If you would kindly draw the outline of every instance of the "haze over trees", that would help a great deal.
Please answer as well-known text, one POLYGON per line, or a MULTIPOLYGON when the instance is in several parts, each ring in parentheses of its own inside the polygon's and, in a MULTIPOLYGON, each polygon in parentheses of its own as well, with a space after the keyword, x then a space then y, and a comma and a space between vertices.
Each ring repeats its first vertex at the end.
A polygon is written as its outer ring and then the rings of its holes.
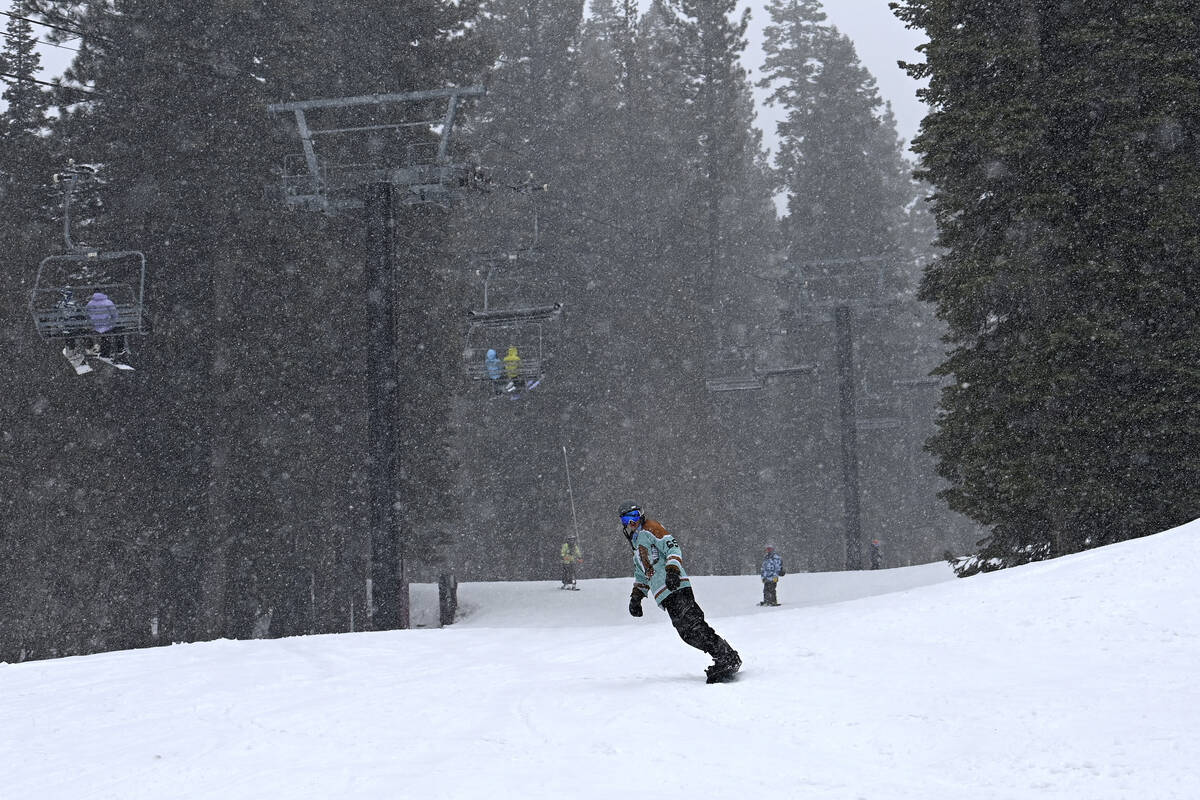
POLYGON ((885 567, 967 553, 988 532, 981 559, 1003 565, 1153 532, 1196 515, 1194 423, 1185 406, 1195 381, 1197 35, 1184 3, 1128 6, 1115 22, 1064 4, 899 2, 897 14, 931 33, 924 75, 933 112, 921 131, 917 180, 872 77, 813 0, 771 0, 763 82, 783 114, 777 152, 764 151, 744 67, 745 23, 732 1, 628 0, 245 4, 19 0, 11 6, 0 59, 0 238, 7 254, 0 335, 7 348, 0 470, 0 659, 13 660, 221 637, 337 632, 370 627, 366 582, 370 576, 367 239, 361 215, 290 213, 279 201, 279 169, 297 146, 296 131, 266 112, 267 103, 484 84, 488 94, 464 106, 455 134, 455 156, 479 162, 485 177, 450 206, 396 205, 397 438, 397 542, 409 580, 553 579, 560 541, 578 523, 587 577, 628 574, 614 509, 634 499, 683 540, 692 573, 749 573, 769 539, 794 569, 842 570, 848 564, 839 341, 852 344, 862 539, 882 539, 885 567), (49 179, 71 159, 99 170, 81 198, 74 233, 88 244, 146 252, 153 331, 135 345, 135 374, 71 375, 55 344, 38 340, 24 306, 39 259, 62 250, 61 190, 49 179), (469 309, 482 308, 485 280, 491 307, 563 302, 563 319, 542 331, 546 380, 517 400, 465 378, 469 309), (54 37, 80 50, 58 89, 38 84, 33 39, 54 37), (853 323, 847 338, 833 320, 840 307, 853 323))

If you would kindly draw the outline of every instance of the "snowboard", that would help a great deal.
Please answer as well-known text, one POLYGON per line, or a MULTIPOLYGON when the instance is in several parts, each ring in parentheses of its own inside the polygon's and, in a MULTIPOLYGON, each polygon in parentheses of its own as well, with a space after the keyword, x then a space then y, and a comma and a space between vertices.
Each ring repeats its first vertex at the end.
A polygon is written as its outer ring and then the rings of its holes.
POLYGON ((718 666, 715 663, 706 669, 706 683, 710 684, 717 683, 726 683, 734 681, 742 665, 740 657, 735 655, 736 662, 734 664, 718 666))
POLYGON ((579 591, 579 587, 575 585, 564 585, 559 587, 560 589, 565 590, 579 591))
POLYGON ((735 681, 740 670, 740 666, 718 670, 711 668, 706 673, 706 684, 723 683, 729 683, 735 681))

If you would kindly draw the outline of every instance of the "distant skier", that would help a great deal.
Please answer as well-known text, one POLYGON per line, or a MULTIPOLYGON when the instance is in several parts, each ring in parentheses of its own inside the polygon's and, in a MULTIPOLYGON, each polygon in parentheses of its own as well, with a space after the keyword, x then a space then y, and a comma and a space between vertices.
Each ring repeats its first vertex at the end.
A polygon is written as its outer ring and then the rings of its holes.
POLYGON ((628 610, 633 617, 642 617, 641 601, 651 592, 657 604, 667 611, 678 634, 684 642, 710 655, 715 662, 706 669, 707 683, 713 683, 731 680, 741 666, 740 655, 709 626, 700 607, 696 603, 689 579, 683 567, 681 550, 673 536, 658 522, 644 517, 641 508, 629 502, 619 508, 624 534, 632 549, 634 564, 634 584, 628 610))
POLYGON ((767 544, 760 572, 763 583, 763 600, 759 605, 768 606, 776 606, 780 605, 777 599, 777 587, 778 579, 786 574, 782 562, 781 556, 776 552, 773 545, 767 544))
POLYGON ((576 579, 577 566, 583 562, 582 552, 575 535, 571 533, 561 547, 561 557, 563 570, 562 575, 562 589, 578 589, 576 579))

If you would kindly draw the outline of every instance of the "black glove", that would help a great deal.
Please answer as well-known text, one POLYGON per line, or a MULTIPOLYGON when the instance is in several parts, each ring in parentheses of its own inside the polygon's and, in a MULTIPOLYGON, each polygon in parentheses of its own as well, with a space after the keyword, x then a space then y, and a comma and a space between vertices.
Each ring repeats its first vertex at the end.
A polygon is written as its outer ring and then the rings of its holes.
POLYGON ((643 612, 641 606, 641 602, 645 595, 640 591, 636 589, 631 593, 629 608, 630 616, 639 617, 643 616, 643 612))
POLYGON ((786 574, 785 570, 781 567, 778 574, 780 578, 781 577, 785 576, 786 574))
POLYGON ((680 584, 680 573, 677 567, 669 566, 666 569, 665 580, 665 584, 668 590, 673 591, 679 588, 680 584))

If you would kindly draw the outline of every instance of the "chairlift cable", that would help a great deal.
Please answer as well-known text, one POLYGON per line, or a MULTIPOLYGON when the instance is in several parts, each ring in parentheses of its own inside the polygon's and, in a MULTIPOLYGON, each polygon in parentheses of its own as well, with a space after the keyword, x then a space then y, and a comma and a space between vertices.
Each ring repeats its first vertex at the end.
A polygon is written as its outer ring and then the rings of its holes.
MULTIPOLYGON (((652 239, 644 234, 627 228, 617 223, 593 215, 565 201, 552 197, 551 199, 562 209, 573 216, 611 229, 626 235, 633 239, 649 244, 653 243, 652 239)), ((512 154, 523 158, 532 160, 530 154, 503 143, 491 137, 483 136, 481 139, 494 145, 499 149, 507 151, 512 154)), ((702 227, 683 222, 684 227, 693 230, 698 234, 706 232, 702 227)))
POLYGON ((38 79, 4 72, 0 72, 0 77, 5 77, 12 78, 19 81, 28 81, 37 84, 53 88, 78 92, 85 94, 101 97, 106 96, 94 90, 71 86, 59 83, 49 82, 38 79))
MULTIPOLYGON (((37 44, 48 46, 77 53, 80 52, 80 48, 71 47, 53 42, 48 40, 34 37, 31 41, 37 44)), ((0 31, 1 35, 10 40, 14 40, 18 39, 17 35, 4 31, 0 31)))
MULTIPOLYGON (((32 24, 72 34, 76 38, 84 38, 90 35, 77 30, 14 14, 8 12, 0 11, 0 15, 32 24)), ((102 37, 93 37, 97 39, 102 37)))
MULTIPOLYGON (((1 11, 0 15, 70 34, 75 38, 83 40, 90 39, 109 45, 118 45, 111 38, 37 20, 1 11)), ((142 63, 175 66, 182 63, 202 68, 214 74, 218 74, 218 70, 212 65, 202 60, 178 57, 170 58, 143 56, 139 59, 142 63)), ((222 67, 219 74, 225 75, 229 70, 251 78, 259 78, 253 71, 237 67, 222 67)), ((80 91, 100 96, 113 96, 111 95, 61 84, 50 84, 45 85, 80 91)), ((79 53, 82 49, 69 47, 38 39, 34 41, 79 53)), ((189 74, 198 75, 194 71, 189 74)), ((5 36, 12 36, 6 32, 5 36)))

